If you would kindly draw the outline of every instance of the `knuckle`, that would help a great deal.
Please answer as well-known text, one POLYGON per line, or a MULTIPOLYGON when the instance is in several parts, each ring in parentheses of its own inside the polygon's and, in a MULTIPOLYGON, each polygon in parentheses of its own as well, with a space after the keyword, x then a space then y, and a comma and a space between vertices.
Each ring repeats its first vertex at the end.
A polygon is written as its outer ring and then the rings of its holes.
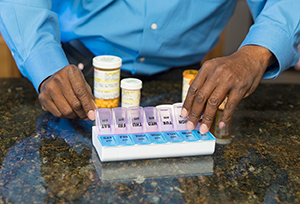
POLYGON ((78 96, 79 98, 83 98, 86 97, 87 93, 84 87, 80 86, 77 86, 74 90, 74 91, 77 97, 78 96))
POLYGON ((215 97, 211 97, 211 99, 210 97, 207 104, 211 107, 214 108, 217 108, 219 104, 219 100, 215 97))
POLYGON ((220 64, 222 65, 218 65, 215 71, 217 74, 223 73, 221 74, 226 75, 228 74, 228 70, 226 64, 220 64))
POLYGON ((63 114, 60 112, 55 112, 57 111, 51 113, 56 117, 61 118, 63 118, 63 114))
POLYGON ((188 93, 190 95, 194 95, 192 96, 196 95, 197 91, 198 91, 197 87, 196 87, 193 85, 192 84, 189 88, 188 93))
POLYGON ((243 88, 247 87, 247 83, 246 80, 243 80, 239 77, 234 76, 235 80, 235 84, 239 87, 243 89, 243 88))
POLYGON ((203 93, 202 92, 198 92, 195 97, 195 101, 198 103, 203 103, 205 101, 205 97, 203 93))
POLYGON ((231 117, 232 116, 228 114, 224 114, 223 112, 222 119, 222 120, 226 122, 229 121, 230 121, 231 117))
POLYGON ((81 103, 77 100, 73 101, 71 105, 74 110, 77 111, 81 110, 82 108, 82 107, 81 103))
POLYGON ((40 93, 38 97, 38 98, 40 102, 44 102, 46 99, 46 98, 45 94, 41 93, 40 93))
POLYGON ((54 74, 51 81, 49 81, 50 85, 49 87, 48 85, 48 88, 52 88, 54 86, 50 86, 54 83, 55 84, 61 84, 62 83, 62 79, 60 75, 59 74, 55 74, 55 76, 54 74))
POLYGON ((75 66, 76 65, 71 64, 65 67, 66 71, 72 72, 74 70, 75 66))
POLYGON ((74 117, 74 113, 72 109, 70 108, 64 108, 62 111, 62 115, 67 116, 65 117, 70 118, 74 117))
POLYGON ((73 76, 77 73, 75 72, 81 71, 74 65, 69 65, 68 67, 67 65, 67 70, 66 70, 70 76, 73 76))
POLYGON ((236 104, 235 99, 234 102, 229 102, 227 103, 225 108, 227 108, 225 109, 231 112, 233 112, 235 110, 236 104))
POLYGON ((214 64, 215 60, 216 59, 210 59, 212 60, 208 60, 203 63, 202 68, 209 67, 210 67, 214 64))
POLYGON ((210 116, 212 115, 204 114, 203 119, 204 120, 209 122, 213 122, 214 118, 215 117, 210 116))
POLYGON ((192 118, 200 119, 198 118, 200 118, 200 114, 197 113, 193 111, 189 114, 189 119, 192 118))

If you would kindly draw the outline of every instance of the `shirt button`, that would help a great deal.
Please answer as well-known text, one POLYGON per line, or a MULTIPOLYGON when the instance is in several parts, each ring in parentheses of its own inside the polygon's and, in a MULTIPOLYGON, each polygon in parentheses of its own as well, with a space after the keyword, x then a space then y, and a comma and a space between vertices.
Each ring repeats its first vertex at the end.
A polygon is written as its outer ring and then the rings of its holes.
POLYGON ((151 26, 152 29, 155 30, 157 29, 157 24, 155 23, 154 22, 151 26))
POLYGON ((145 60, 144 56, 142 59, 141 57, 139 61, 141 62, 144 62, 145 60))

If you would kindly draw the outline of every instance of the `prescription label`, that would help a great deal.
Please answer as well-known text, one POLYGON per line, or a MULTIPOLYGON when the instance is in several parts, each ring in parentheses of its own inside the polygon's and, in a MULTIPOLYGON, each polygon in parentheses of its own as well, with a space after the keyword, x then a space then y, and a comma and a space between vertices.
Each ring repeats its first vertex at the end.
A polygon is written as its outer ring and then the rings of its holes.
POLYGON ((118 98, 120 93, 119 87, 120 79, 120 70, 108 71, 104 71, 95 69, 94 72, 94 95, 96 98, 103 99, 111 99, 118 98))
POLYGON ((140 98, 140 90, 135 91, 127 90, 122 90, 122 107, 126 107, 139 106, 140 98))
POLYGON ((185 101, 188 90, 190 86, 189 85, 190 79, 184 78, 183 79, 182 94, 182 101, 185 101))

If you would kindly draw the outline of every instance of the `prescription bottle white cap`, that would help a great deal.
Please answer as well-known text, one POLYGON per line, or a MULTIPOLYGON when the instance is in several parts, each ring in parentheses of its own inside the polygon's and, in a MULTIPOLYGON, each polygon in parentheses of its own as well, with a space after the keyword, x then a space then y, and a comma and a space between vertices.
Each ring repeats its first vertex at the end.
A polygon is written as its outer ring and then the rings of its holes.
POLYGON ((142 81, 138 79, 134 78, 124 78, 126 79, 122 79, 121 82, 121 88, 126 89, 132 90, 135 89, 141 89, 142 87, 142 81))
POLYGON ((95 67, 107 69, 112 69, 116 68, 121 67, 122 63, 122 59, 120 57, 109 55, 100 55, 102 56, 97 56, 93 58, 93 66, 95 67))

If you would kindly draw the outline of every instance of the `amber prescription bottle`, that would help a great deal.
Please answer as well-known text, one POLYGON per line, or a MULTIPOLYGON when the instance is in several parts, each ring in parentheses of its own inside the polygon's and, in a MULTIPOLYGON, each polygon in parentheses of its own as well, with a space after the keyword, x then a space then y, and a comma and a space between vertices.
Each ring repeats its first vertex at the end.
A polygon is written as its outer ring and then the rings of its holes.
POLYGON ((185 99, 189 88, 190 86, 190 81, 195 79, 194 78, 197 76, 198 72, 198 70, 185 70, 183 73, 183 77, 182 94, 182 101, 183 103, 185 99))
POLYGON ((232 120, 229 121, 229 122, 225 127, 221 129, 219 127, 219 123, 226 104, 228 99, 227 96, 224 101, 220 104, 216 113, 215 119, 212 126, 210 130, 212 134, 216 137, 216 143, 223 144, 229 144, 231 141, 231 128, 232 120))
POLYGON ((122 64, 122 60, 120 57, 108 55, 103 55, 101 56, 97 56, 93 58, 94 74, 94 90, 95 102, 98 108, 113 108, 119 106, 120 90, 120 68, 122 64))
POLYGON ((139 106, 140 104, 141 91, 142 85, 142 81, 138 79, 134 78, 126 78, 121 80, 121 87, 122 91, 121 98, 121 106, 124 107, 128 107, 139 106))

